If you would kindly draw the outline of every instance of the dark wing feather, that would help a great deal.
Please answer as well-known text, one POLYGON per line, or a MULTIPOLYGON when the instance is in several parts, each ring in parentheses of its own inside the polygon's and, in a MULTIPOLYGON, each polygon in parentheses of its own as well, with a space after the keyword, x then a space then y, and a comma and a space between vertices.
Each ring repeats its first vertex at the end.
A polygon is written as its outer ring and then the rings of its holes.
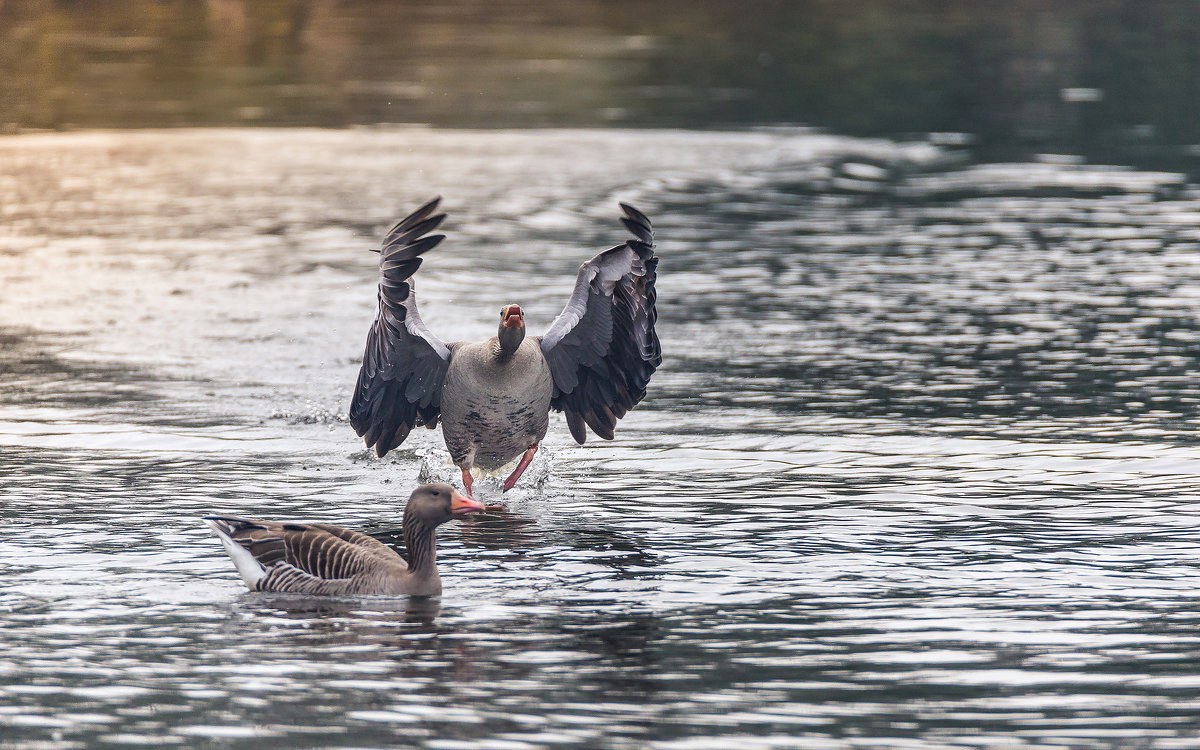
POLYGON ((369 334, 349 413, 350 422, 358 435, 381 457, 404 441, 415 426, 435 427, 440 414, 441 389, 451 352, 424 324, 418 312, 414 287, 411 278, 422 262, 420 255, 436 246, 445 236, 440 234, 425 236, 444 220, 445 214, 433 214, 441 200, 435 198, 395 225, 384 240, 380 253, 379 311, 369 334))
POLYGON ((286 556, 284 539, 272 530, 273 524, 226 516, 207 516, 206 520, 214 522, 222 532, 248 550, 262 566, 268 568, 284 560, 286 556))
POLYGON ((314 578, 330 581, 349 578, 365 571, 382 561, 403 565, 403 559, 388 546, 368 535, 321 523, 281 523, 252 521, 238 518, 210 516, 207 520, 215 521, 224 533, 249 552, 270 574, 273 568, 285 565, 314 578))
POLYGON ((652 223, 638 210, 622 202, 623 223, 635 238, 601 253, 582 265, 570 300, 542 338, 541 347, 551 372, 554 385, 551 407, 565 413, 571 433, 578 443, 586 442, 585 424, 602 438, 613 439, 616 421, 644 398, 649 379, 661 362, 661 349, 655 326, 657 317, 655 284, 658 259, 654 254, 652 223))

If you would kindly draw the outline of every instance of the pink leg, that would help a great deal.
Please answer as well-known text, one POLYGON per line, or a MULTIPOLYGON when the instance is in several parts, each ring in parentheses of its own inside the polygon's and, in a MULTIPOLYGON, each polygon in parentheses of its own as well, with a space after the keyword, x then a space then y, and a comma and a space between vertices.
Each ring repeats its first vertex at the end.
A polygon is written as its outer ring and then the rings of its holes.
POLYGON ((514 471, 504 482, 503 487, 503 491, 507 491, 513 488, 520 477, 533 459, 534 455, 540 446, 536 443, 526 451, 514 471))
POLYGON ((465 493, 469 498, 473 498, 472 489, 472 482, 473 480, 469 468, 462 468, 462 477, 465 493))

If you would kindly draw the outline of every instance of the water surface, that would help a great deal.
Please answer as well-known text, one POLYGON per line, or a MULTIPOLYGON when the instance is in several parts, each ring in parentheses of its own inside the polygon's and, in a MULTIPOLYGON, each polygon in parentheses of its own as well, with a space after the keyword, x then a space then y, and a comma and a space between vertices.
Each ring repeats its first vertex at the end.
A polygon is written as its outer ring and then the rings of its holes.
POLYGON ((1039 2, 947 3, 943 0, 798 0, 740 3, 713 0, 602 0, 562 3, 509 0, 376 3, 368 0, 213 0, 199 4, 156 0, 78 0, 68 3, 6 0, 0 10, 0 130, 257 125, 341 127, 382 123, 422 123, 442 127, 594 127, 739 128, 766 124, 818 126, 853 135, 900 138, 912 133, 939 133, 970 141, 991 160, 1020 158, 1039 152, 1083 154, 1093 161, 1185 170, 1200 179, 1200 43, 1200 6, 1189 0, 1043 0, 1039 2))
POLYGON ((978 165, 940 145, 840 138, 803 131, 720 133, 588 131, 471 132, 414 129, 216 130, 19 136, 0 144, 0 740, 13 746, 190 745, 251 740, 260 746, 583 747, 1184 747, 1200 732, 1197 415, 1200 288, 1200 191, 1177 175, 1063 163, 978 165), (301 599, 249 594, 199 517, 213 510, 279 518, 322 518, 398 541, 402 501, 418 478, 450 477, 437 433, 421 432, 383 461, 367 455, 343 419, 376 295, 373 247, 391 222, 435 193, 444 195, 449 237, 420 270, 423 317, 447 341, 490 335, 499 306, 519 301, 536 333, 562 308, 580 260, 622 239, 616 201, 631 201, 653 218, 659 240, 662 368, 613 441, 575 446, 557 417, 544 451, 502 510, 442 528, 444 595, 439 602, 301 599))

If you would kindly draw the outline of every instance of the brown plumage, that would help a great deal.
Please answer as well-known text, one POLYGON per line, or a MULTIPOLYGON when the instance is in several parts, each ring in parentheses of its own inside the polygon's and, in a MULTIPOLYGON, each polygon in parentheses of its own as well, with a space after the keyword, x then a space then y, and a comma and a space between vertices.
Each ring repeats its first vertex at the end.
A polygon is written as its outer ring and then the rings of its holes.
POLYGON ((418 487, 410 496, 404 513, 403 533, 408 559, 402 557, 389 546, 366 534, 320 523, 266 522, 223 516, 209 516, 205 520, 218 536, 250 590, 323 595, 397 595, 436 596, 442 592, 436 564, 435 527, 459 515, 483 510, 483 506, 442 483, 418 487))
POLYGON ((472 466, 495 470, 520 455, 523 459, 503 485, 510 490, 529 463, 548 429, 550 409, 564 412, 572 436, 582 445, 588 428, 603 439, 613 439, 616 422, 645 397, 649 379, 662 360, 656 329, 656 267, 653 232, 647 216, 622 202, 622 223, 633 237, 581 264, 571 298, 543 336, 526 338, 523 312, 517 304, 503 307, 497 336, 478 343, 443 343, 420 319, 412 277, 422 262, 421 255, 437 245, 445 235, 428 235, 444 221, 435 198, 392 228, 381 249, 377 317, 371 329, 349 412, 352 427, 380 457, 402 443, 415 426, 435 427, 441 420, 446 444, 470 495, 472 466))

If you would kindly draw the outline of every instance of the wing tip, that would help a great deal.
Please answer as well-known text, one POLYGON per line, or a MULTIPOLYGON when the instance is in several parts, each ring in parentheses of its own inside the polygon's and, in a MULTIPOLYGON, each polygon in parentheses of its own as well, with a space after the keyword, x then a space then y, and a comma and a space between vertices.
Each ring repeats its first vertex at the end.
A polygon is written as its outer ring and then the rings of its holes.
MULTIPOLYGON (((403 249, 419 236, 438 227, 445 218, 445 213, 432 215, 439 205, 442 199, 439 194, 395 223, 386 234, 383 245, 385 250, 392 249, 398 245, 403 249)), ((428 250, 432 245, 423 249, 428 250)))
POLYGON ((643 248, 635 247, 639 242, 648 248, 653 248, 653 227, 649 218, 642 212, 630 204, 623 202, 618 203, 624 215, 621 219, 623 226, 636 238, 626 243, 634 248, 643 259, 653 253, 643 252, 643 248))
POLYGON ((410 222, 414 224, 424 219, 435 211, 442 201, 442 195, 435 195, 433 198, 427 201, 412 212, 400 222, 401 224, 410 222))
POLYGON ((587 435, 583 420, 579 413, 571 409, 565 409, 565 415, 571 435, 579 445, 585 444, 587 435))
POLYGON ((202 520, 211 528, 222 533, 231 533, 234 531, 245 528, 256 529, 267 529, 264 525, 259 522, 234 516, 213 514, 202 517, 202 520))
POLYGON ((652 224, 648 217, 642 212, 630 204, 625 202, 619 202, 619 206, 622 210, 626 217, 639 223, 645 225, 648 229, 652 229, 652 224))

